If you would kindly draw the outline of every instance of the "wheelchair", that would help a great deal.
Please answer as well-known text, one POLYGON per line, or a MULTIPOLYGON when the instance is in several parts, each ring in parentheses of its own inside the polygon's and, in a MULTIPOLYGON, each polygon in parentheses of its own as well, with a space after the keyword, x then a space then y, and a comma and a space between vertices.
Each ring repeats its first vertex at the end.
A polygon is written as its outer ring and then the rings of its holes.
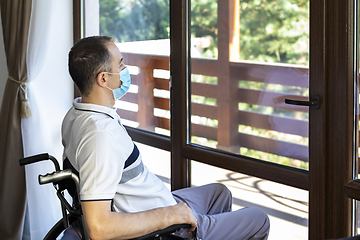
MULTIPOLYGON (((55 171, 51 173, 47 173, 46 175, 39 175, 38 179, 40 185, 51 183, 53 184, 57 195, 60 201, 62 213, 62 217, 49 231, 44 238, 44 240, 56 240, 69 226, 73 226, 81 240, 89 240, 89 237, 86 231, 81 206, 79 194, 79 179, 77 171, 73 169, 70 163, 64 162, 64 170, 61 170, 58 162, 56 158, 46 153, 36 155, 27 157, 19 160, 20 166, 22 166, 42 161, 51 160, 55 167, 55 171), (65 197, 65 191, 68 192, 72 199, 72 203, 71 205, 65 197)), ((129 240, 184 240, 184 238, 174 235, 174 233, 180 229, 190 228, 191 224, 176 224, 168 227, 162 230, 156 231, 143 236, 131 239, 129 240)))

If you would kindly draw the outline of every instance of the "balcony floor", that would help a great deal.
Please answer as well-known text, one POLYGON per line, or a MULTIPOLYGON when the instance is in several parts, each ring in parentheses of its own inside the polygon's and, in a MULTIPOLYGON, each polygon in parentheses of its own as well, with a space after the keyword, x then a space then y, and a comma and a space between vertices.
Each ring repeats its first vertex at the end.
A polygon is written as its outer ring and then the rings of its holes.
MULTIPOLYGON (((298 189, 269 181, 209 166, 202 163, 192 162, 192 186, 199 186, 209 183, 218 182, 225 184, 231 190, 233 197, 233 209, 235 210, 250 206, 256 206, 264 210, 269 216, 271 226, 269 240, 279 240, 284 239, 303 240, 308 239, 308 192, 303 190, 298 189)), ((142 154, 145 165, 163 181, 170 188, 169 182, 170 172, 170 153, 166 151, 161 150, 137 143, 138 148, 142 154)))

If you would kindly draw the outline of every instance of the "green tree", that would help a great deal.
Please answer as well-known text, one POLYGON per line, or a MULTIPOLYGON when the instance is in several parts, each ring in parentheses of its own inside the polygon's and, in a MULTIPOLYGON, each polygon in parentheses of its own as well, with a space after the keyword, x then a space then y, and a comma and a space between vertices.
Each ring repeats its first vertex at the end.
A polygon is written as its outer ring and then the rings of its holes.
MULTIPOLYGON (((309 60, 308 48, 309 44, 309 0, 240 0, 240 58, 244 60, 250 60, 264 62, 276 62, 308 65, 309 60)), ((113 36, 120 42, 147 40, 165 39, 169 38, 169 0, 100 0, 100 34, 113 36)), ((191 36, 196 38, 210 35, 214 39, 213 44, 204 51, 204 56, 211 57, 217 57, 217 7, 219 0, 191 0, 191 36)))
POLYGON ((308 64, 309 58, 308 50, 309 44, 309 0, 240 0, 240 59, 267 62, 277 62, 299 64, 308 64))
POLYGON ((99 0, 100 10, 100 34, 113 36, 118 42, 139 41, 146 40, 165 39, 169 38, 169 0, 134 0, 130 1, 110 0, 99 0))
POLYGON ((213 40, 213 44, 204 50, 204 56, 209 57, 217 57, 217 37, 218 33, 217 22, 217 6, 218 4, 216 0, 191 0, 191 38, 199 38, 207 36, 211 36, 213 40))

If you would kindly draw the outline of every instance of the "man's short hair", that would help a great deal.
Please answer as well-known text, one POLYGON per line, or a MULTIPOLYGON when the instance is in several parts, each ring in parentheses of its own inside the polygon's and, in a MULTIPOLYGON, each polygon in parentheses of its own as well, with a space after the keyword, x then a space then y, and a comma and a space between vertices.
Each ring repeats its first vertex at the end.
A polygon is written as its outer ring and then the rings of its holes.
POLYGON ((70 75, 75 83, 79 89, 82 95, 88 96, 95 82, 94 80, 100 72, 111 72, 111 55, 107 47, 110 42, 114 42, 113 38, 106 36, 93 36, 79 40, 71 49, 68 56, 68 66, 70 75))

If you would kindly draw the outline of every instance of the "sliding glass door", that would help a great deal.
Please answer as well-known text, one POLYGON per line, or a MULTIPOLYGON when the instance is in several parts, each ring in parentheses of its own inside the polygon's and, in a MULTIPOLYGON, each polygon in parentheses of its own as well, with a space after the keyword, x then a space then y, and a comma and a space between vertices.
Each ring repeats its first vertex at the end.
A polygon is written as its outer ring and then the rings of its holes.
MULTIPOLYGON (((262 194, 268 194, 271 186, 277 189, 287 189, 290 194, 278 193, 275 198, 295 200, 286 203, 292 208, 300 209, 301 226, 308 229, 308 234, 302 232, 298 239, 329 239, 349 236, 355 233, 355 210, 352 199, 360 199, 355 163, 357 156, 357 118, 355 114, 358 98, 355 82, 358 72, 356 56, 358 43, 355 39, 357 23, 355 17, 358 12, 355 0, 196 0, 106 1, 74 0, 75 39, 85 35, 99 34, 114 36, 124 56, 125 63, 129 65, 133 81, 129 94, 120 102, 118 111, 134 140, 171 153, 170 188, 175 189, 198 184, 213 172, 230 171, 232 186, 238 183, 244 186, 248 178, 262 183, 262 194), (306 194, 300 197, 291 188, 306 194), (97 23, 89 21, 95 17, 97 23)), ((266 210, 271 217, 278 217, 282 207, 276 206, 266 210)), ((238 203, 244 203, 245 198, 238 198, 238 203)), ((264 203, 254 203, 265 209, 264 203)), ((277 230, 280 223, 273 221, 277 230)), ((273 239, 280 239, 275 233, 273 239)))

